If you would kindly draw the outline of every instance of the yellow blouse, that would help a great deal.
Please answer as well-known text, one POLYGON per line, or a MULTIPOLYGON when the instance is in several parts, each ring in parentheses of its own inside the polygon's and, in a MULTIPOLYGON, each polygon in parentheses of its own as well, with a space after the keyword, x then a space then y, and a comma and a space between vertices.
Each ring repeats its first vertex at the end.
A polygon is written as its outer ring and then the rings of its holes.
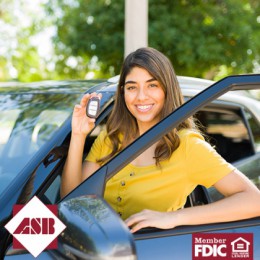
MULTIPOLYGON (((163 212, 178 210, 184 206, 187 197, 198 184, 203 185, 206 187, 210 187, 234 169, 232 165, 226 162, 204 139, 200 134, 190 130, 182 130, 179 132, 180 140, 180 145, 176 151, 174 151, 170 159, 161 163, 161 168, 153 165, 139 167, 129 164, 108 181, 106 185, 104 197, 113 208, 124 219, 135 213, 139 212, 144 209, 149 209, 163 212)), ((106 132, 102 131, 95 141, 86 159, 87 161, 96 162, 96 160, 103 157, 111 152, 111 146, 108 138, 105 138, 106 132)))

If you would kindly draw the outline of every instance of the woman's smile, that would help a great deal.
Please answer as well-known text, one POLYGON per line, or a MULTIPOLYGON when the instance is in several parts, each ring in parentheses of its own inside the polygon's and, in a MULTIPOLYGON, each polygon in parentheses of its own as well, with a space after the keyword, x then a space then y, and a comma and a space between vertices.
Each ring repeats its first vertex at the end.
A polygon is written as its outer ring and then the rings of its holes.
POLYGON ((148 112, 153 108, 153 104, 149 104, 151 105, 136 105, 137 110, 142 113, 148 112))

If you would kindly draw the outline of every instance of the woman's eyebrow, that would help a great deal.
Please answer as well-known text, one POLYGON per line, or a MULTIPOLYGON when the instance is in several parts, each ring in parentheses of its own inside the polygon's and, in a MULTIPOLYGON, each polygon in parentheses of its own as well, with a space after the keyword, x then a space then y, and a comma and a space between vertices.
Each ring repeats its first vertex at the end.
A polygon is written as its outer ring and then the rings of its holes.
POLYGON ((152 78, 146 81, 147 82, 158 81, 154 78, 152 78))
POLYGON ((134 81, 130 81, 132 80, 125 82, 125 86, 127 84, 136 84, 136 82, 134 81))
MULTIPOLYGON (((136 84, 137 82, 130 80, 124 83, 126 84, 124 85, 129 84, 136 84)), ((146 83, 154 81, 156 81, 156 79, 154 78, 152 78, 148 80, 147 79, 146 83)))

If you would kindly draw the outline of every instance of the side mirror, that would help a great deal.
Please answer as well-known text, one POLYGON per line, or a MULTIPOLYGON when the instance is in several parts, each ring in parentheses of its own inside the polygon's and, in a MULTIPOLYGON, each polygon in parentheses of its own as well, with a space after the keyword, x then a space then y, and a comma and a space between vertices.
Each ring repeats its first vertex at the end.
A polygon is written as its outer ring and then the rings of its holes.
POLYGON ((74 259, 103 259, 107 258, 120 257, 120 259, 136 259, 136 254, 132 235, 129 231, 127 227, 121 219, 102 198, 94 195, 88 195, 63 201, 59 205, 59 218, 66 226, 64 232, 60 235, 59 242, 59 247, 58 251, 66 256, 70 256, 74 259))

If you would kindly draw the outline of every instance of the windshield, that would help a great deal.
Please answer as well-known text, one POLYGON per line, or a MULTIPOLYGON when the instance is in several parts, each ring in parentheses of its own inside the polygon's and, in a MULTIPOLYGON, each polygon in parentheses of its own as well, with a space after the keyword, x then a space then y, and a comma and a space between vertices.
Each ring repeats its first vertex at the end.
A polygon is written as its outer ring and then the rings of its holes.
POLYGON ((28 162, 37 151, 47 142, 70 115, 75 103, 80 98, 81 94, 52 94, 48 93, 40 94, 23 93, 19 94, 15 93, 16 94, 6 94, 0 95, 0 178, 0 195, 8 185, 28 162))

